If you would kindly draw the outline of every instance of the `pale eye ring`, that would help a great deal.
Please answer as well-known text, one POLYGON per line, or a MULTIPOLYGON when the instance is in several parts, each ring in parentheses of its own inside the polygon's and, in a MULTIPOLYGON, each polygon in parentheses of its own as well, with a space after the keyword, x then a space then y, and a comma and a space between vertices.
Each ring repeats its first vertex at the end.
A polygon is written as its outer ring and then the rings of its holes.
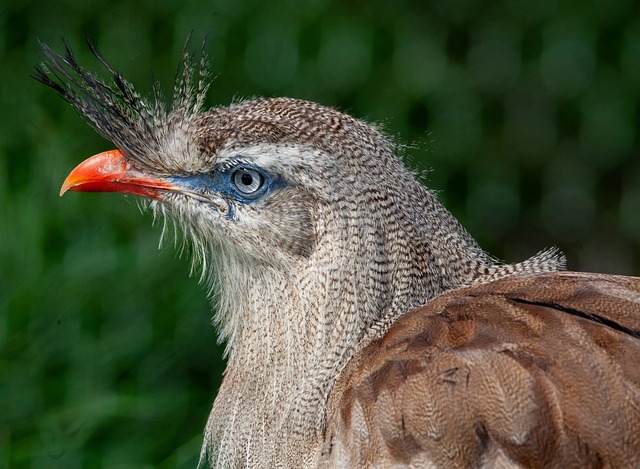
POLYGON ((265 181, 264 176, 259 172, 250 168, 239 168, 232 175, 232 182, 235 187, 242 195, 247 196, 255 195, 262 187, 265 181))

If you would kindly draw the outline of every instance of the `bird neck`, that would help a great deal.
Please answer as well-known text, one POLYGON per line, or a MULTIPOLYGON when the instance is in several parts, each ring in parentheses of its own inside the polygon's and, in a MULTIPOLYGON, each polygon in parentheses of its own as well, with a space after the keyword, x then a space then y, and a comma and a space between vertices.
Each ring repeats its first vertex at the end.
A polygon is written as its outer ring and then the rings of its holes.
POLYGON ((233 467, 238 456, 244 458, 250 450, 262 462, 277 459, 285 447, 308 446, 318 441, 324 425, 326 401, 339 372, 365 342, 380 335, 403 313, 421 305, 444 290, 470 283, 474 275, 470 266, 485 262, 484 254, 444 208, 438 216, 450 225, 444 227, 419 218, 380 219, 374 216, 364 223, 328 209, 321 209, 318 218, 315 248, 308 257, 274 268, 234 267, 234 279, 226 278, 226 288, 234 288, 233 297, 241 293, 242 302, 235 304, 235 310, 223 312, 228 321, 234 322, 228 366, 210 417, 203 447, 203 457, 216 459, 221 467, 233 467), (280 441, 274 435, 287 435, 286 441, 280 441), (439 236, 441 229, 448 236, 439 236))

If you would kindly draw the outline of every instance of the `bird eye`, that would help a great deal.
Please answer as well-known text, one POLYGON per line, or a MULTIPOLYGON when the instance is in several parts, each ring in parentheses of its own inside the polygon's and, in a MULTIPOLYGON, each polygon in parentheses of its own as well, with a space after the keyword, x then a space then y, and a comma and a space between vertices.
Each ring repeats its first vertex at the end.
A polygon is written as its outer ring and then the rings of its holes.
POLYGON ((232 181, 236 188, 242 195, 247 196, 257 195, 257 193, 263 185, 265 180, 264 176, 259 172, 253 169, 245 168, 241 168, 232 173, 232 181))

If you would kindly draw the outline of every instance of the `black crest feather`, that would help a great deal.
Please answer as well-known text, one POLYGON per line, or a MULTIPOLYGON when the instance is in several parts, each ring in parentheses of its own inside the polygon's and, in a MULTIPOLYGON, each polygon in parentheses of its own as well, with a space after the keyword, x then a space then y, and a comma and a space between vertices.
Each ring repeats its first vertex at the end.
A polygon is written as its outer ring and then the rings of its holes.
POLYGON ((39 42, 46 59, 34 71, 33 78, 54 89, 84 117, 97 132, 138 163, 151 169, 158 170, 158 159, 154 157, 162 148, 167 136, 178 126, 183 125, 202 110, 208 86, 207 62, 205 54, 206 36, 203 42, 199 62, 189 50, 191 34, 184 45, 182 63, 176 74, 172 100, 166 104, 161 92, 159 84, 154 80, 152 100, 148 100, 141 96, 127 80, 109 64, 91 41, 87 40, 88 47, 110 77, 108 81, 81 66, 77 61, 71 49, 63 38, 64 54, 60 54, 44 43, 39 42))

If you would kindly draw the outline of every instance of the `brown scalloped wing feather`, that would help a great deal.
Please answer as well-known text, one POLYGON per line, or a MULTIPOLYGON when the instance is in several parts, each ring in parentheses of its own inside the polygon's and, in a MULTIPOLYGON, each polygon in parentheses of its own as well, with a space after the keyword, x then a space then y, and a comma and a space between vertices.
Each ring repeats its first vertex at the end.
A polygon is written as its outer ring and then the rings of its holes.
POLYGON ((384 337, 362 350, 344 370, 330 398, 326 442, 323 456, 327 467, 458 467, 640 467, 640 278, 565 272, 510 277, 488 284, 449 292, 401 318, 384 337))

